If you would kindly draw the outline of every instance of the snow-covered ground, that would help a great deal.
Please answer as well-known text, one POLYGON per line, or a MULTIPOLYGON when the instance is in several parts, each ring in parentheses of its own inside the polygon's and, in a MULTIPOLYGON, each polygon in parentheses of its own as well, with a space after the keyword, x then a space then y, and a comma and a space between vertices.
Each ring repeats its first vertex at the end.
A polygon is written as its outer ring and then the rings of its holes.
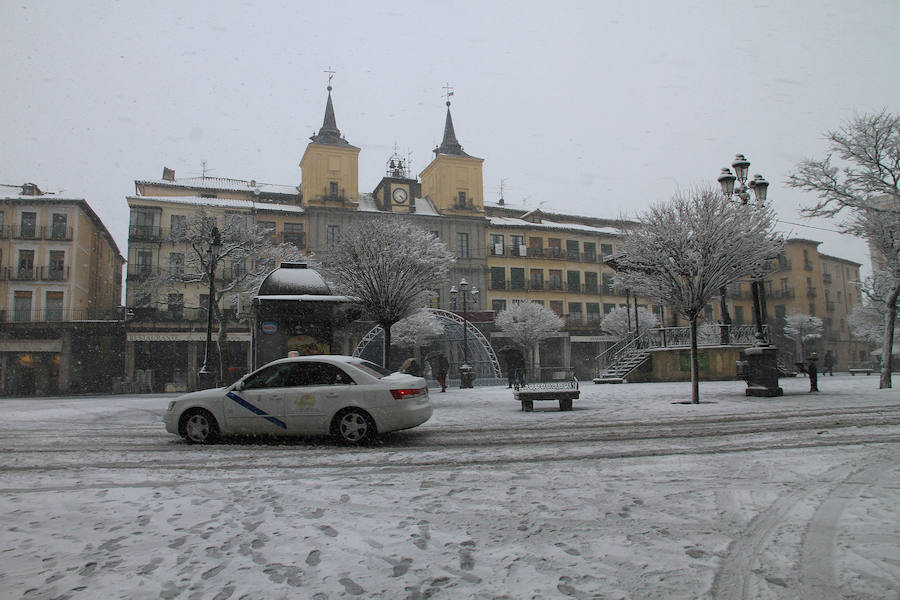
POLYGON ((0 598, 410 598, 628 598, 891 599, 900 595, 900 392, 877 389, 877 377, 821 377, 819 394, 808 394, 806 379, 781 380, 786 396, 772 399, 743 397, 743 382, 702 383, 700 406, 676 403, 689 399, 689 384, 584 385, 571 413, 542 402, 535 413, 522 413, 505 387, 432 393, 435 417, 417 429, 394 434, 367 448, 345 448, 325 440, 229 442, 209 447, 191 447, 164 431, 160 418, 171 396, 27 399, 1 399, 0 598))

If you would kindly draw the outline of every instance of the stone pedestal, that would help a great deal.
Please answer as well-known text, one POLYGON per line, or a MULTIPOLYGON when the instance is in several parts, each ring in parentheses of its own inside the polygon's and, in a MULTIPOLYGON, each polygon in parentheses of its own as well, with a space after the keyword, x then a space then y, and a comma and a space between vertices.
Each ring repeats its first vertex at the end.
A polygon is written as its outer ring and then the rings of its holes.
POLYGON ((750 347, 741 353, 746 364, 743 375, 747 383, 746 396, 767 397, 783 396, 783 390, 778 384, 777 349, 773 346, 750 347))

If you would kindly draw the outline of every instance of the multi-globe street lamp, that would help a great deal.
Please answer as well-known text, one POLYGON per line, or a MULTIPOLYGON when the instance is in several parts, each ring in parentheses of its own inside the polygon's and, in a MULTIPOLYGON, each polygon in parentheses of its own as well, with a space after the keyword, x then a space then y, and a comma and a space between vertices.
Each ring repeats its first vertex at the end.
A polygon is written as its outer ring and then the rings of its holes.
POLYGON ((468 364, 467 321, 467 299, 470 294, 472 298, 473 304, 477 303, 479 293, 478 289, 473 285, 470 291, 468 281, 463 277, 457 286, 451 286, 450 292, 452 301, 452 307, 456 310, 458 297, 461 297, 462 303, 463 333, 463 364, 459 367, 460 377, 460 388, 470 388, 474 387, 474 376, 472 367, 468 364))
MULTIPOLYGON (((778 385, 779 373, 776 348, 769 343, 763 329, 766 317, 765 294, 761 271, 751 278, 751 289, 753 304, 753 315, 756 332, 756 340, 753 346, 743 351, 739 371, 748 384, 744 394, 748 396, 770 397, 783 395, 783 390, 778 385)), ((734 172, 727 168, 723 168, 718 179, 723 196, 729 200, 736 199, 742 206, 750 205, 752 198, 760 208, 766 201, 769 183, 760 175, 756 175, 748 181, 750 163, 743 154, 737 154, 731 166, 734 172)), ((725 317, 725 290, 722 289, 723 321, 725 317)))
POLYGON ((209 285, 207 309, 207 323, 203 365, 201 367, 198 373, 198 378, 201 386, 209 386, 213 378, 213 374, 209 369, 209 359, 211 342, 213 314, 212 307, 215 291, 215 274, 217 263, 217 255, 218 251, 221 246, 221 240, 220 233, 217 227, 213 227, 211 231, 209 244, 207 252, 208 256, 205 270, 209 280, 209 285))
MULTIPOLYGON (((748 182, 748 176, 750 163, 743 154, 737 154, 732 164, 733 172, 727 167, 723 168, 718 179, 723 195, 729 199, 736 198, 743 206, 751 203, 751 191, 756 202, 760 207, 765 203, 769 182, 764 179, 762 175, 756 174, 753 179, 748 182)), ((756 332, 757 345, 766 345, 767 341, 763 328, 766 321, 766 313, 764 288, 761 277, 754 277, 751 281, 751 290, 753 305, 753 315, 756 332)), ((730 321, 725 304, 725 294, 723 289, 721 301, 722 307, 723 324, 728 325, 730 321)))

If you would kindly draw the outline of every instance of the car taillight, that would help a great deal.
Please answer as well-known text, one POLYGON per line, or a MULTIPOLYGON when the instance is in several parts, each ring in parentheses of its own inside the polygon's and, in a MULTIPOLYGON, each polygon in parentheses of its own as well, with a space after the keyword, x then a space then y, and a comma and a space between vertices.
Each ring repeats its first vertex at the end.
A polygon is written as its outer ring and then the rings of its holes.
POLYGON ((422 393, 422 388, 408 388, 406 389, 394 389, 390 390, 394 398, 399 400, 404 398, 418 395, 422 393))

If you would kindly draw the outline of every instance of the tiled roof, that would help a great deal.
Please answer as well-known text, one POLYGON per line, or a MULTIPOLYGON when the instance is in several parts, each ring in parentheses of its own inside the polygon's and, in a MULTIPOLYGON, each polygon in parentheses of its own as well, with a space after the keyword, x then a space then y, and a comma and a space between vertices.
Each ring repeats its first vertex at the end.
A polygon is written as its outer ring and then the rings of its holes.
POLYGON ((501 227, 517 227, 533 229, 544 229, 570 231, 576 232, 615 235, 619 233, 618 229, 614 227, 597 227, 573 223, 556 222, 543 219, 541 223, 535 223, 521 219, 506 217, 489 217, 490 226, 501 227))
POLYGON ((233 208, 247 210, 255 210, 285 212, 301 214, 306 212, 301 206, 263 202, 257 202, 246 200, 219 198, 203 198, 195 196, 130 196, 126 198, 130 205, 145 200, 168 203, 198 206, 210 206, 224 208, 233 208))
POLYGON ((195 177, 191 178, 182 178, 172 181, 160 179, 156 180, 136 180, 135 183, 139 185, 150 185, 177 188, 231 191, 257 192, 266 194, 299 195, 299 186, 280 185, 226 178, 208 177, 195 177))

